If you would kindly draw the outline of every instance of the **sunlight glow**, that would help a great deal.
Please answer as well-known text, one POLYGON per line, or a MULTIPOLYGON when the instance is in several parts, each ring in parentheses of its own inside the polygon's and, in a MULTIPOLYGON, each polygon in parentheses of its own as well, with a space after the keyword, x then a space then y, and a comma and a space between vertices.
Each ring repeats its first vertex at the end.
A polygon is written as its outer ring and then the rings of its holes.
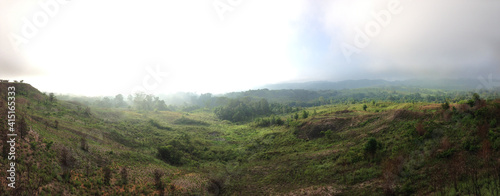
POLYGON ((44 68, 44 76, 28 78, 37 82, 41 89, 57 89, 51 87, 57 85, 58 91, 71 93, 95 95, 99 94, 126 93, 117 91, 131 91, 134 85, 140 85, 145 75, 145 67, 153 64, 159 64, 162 70, 169 70, 169 78, 153 93, 165 93, 178 91, 219 93, 238 90, 245 90, 261 85, 289 80, 296 74, 290 64, 287 51, 291 31, 289 23, 300 14, 300 1, 294 3, 282 1, 270 3, 254 2, 245 2, 232 12, 227 14, 227 20, 221 22, 209 5, 205 7, 180 1, 148 1, 140 4, 120 1, 85 1, 81 2, 70 2, 66 7, 62 7, 58 16, 50 20, 50 24, 46 27, 24 47, 24 53, 29 63, 44 68), (275 13, 285 3, 294 6, 286 12, 275 13), (119 84, 130 84, 129 88, 119 84))

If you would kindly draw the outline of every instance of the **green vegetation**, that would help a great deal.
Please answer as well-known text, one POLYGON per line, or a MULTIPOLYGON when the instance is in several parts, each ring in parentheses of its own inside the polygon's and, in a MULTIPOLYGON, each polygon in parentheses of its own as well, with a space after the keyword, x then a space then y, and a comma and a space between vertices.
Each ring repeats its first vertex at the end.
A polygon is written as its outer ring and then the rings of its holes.
POLYGON ((163 160, 170 164, 174 164, 176 165, 180 164, 182 156, 182 154, 176 149, 173 146, 169 145, 168 146, 164 146, 158 147, 158 156, 163 160))
MULTIPOLYGON (((8 84, 16 87, 17 130, 24 135, 18 138, 17 170, 22 188, 14 190, 6 188, 6 179, 1 179, 0 193, 8 195, 93 195, 105 193, 111 195, 290 195, 298 194, 315 195, 339 194, 344 195, 499 195, 500 165, 498 161, 500 153, 500 100, 496 99, 497 91, 483 91, 476 94, 466 92, 420 89, 416 90, 380 88, 380 94, 372 89, 358 89, 334 91, 318 91, 288 90, 278 91, 260 90, 229 94, 225 98, 205 94, 182 106, 172 106, 153 96, 138 95, 126 101, 120 95, 108 100, 110 104, 105 107, 98 104, 103 98, 81 102, 44 94, 25 83, 8 84)), ((0 167, 6 168, 8 149, 2 137, 0 167)), ((5 97, 6 84, 0 84, 0 96, 5 97)), ((1 121, 0 126, 4 132, 7 121, 1 121)), ((6 105, 2 99, 1 110, 6 111, 6 105)), ((7 112, 0 112, 1 118, 6 119, 7 112)))

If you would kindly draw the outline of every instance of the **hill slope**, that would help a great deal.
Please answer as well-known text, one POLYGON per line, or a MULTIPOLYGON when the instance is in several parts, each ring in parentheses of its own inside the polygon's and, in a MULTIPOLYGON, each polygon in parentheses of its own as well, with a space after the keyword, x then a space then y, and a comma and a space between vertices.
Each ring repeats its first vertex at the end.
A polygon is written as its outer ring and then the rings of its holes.
MULTIPOLYGON (((115 108, 91 108, 76 102, 63 101, 41 93, 29 84, 9 83, 0 83, 2 137, 8 132, 7 116, 7 87, 12 86, 16 87, 16 130, 18 134, 16 146, 17 157, 16 162, 16 189, 9 188, 5 177, 0 178, 0 193, 7 195, 32 195, 47 194, 51 195, 130 194, 157 195, 166 194, 219 195, 352 195, 413 194, 417 195, 437 193, 462 194, 498 194, 500 179, 500 127, 500 101, 484 101, 477 97, 466 103, 451 103, 449 108, 443 109, 442 104, 418 103, 395 103, 383 101, 334 104, 300 109, 295 107, 291 113, 275 114, 272 118, 286 119, 284 125, 261 124, 262 121, 233 123, 217 119, 211 109, 204 108, 189 112, 161 111, 143 111, 115 108), (296 120, 292 118, 295 112, 300 113, 296 120), (367 105, 366 112, 362 105, 367 105)), ((0 168, 7 168, 9 161, 3 150, 0 168)), ((6 145, 7 138, 1 139, 2 150, 6 145)))

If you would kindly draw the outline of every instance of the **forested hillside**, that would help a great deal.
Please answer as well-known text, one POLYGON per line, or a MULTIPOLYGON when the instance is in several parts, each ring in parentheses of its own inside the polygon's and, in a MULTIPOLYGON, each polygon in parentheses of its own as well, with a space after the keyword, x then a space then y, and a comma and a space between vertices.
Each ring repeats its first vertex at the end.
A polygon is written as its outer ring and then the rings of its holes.
POLYGON ((319 81, 315 82, 295 83, 288 83, 272 84, 263 86, 263 88, 266 88, 274 90, 287 89, 295 89, 318 90, 334 90, 351 89, 362 88, 385 87, 398 87, 402 86, 420 88, 436 89, 447 90, 473 90, 482 85, 481 81, 473 79, 416 79, 396 81, 376 80, 368 80, 349 80, 334 82, 323 82, 319 81))

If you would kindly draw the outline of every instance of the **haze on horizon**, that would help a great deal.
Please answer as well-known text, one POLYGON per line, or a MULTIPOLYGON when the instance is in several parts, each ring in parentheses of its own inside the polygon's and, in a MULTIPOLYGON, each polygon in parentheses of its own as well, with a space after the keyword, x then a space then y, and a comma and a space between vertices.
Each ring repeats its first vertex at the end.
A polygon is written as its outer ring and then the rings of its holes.
POLYGON ((126 94, 145 87, 148 93, 191 92, 203 92, 219 93, 249 89, 266 84, 283 82, 332 81, 359 79, 377 79, 396 80, 414 78, 474 78, 491 76, 498 78, 500 71, 500 1, 490 0, 471 1, 463 0, 416 1, 406 0, 330 0, 311 1, 303 0, 280 1, 242 0, 168 1, 153 0, 139 1, 68 1, 60 0, 16 1, 0 0, 0 79, 24 80, 43 91, 87 95, 112 95, 120 93, 126 94))

